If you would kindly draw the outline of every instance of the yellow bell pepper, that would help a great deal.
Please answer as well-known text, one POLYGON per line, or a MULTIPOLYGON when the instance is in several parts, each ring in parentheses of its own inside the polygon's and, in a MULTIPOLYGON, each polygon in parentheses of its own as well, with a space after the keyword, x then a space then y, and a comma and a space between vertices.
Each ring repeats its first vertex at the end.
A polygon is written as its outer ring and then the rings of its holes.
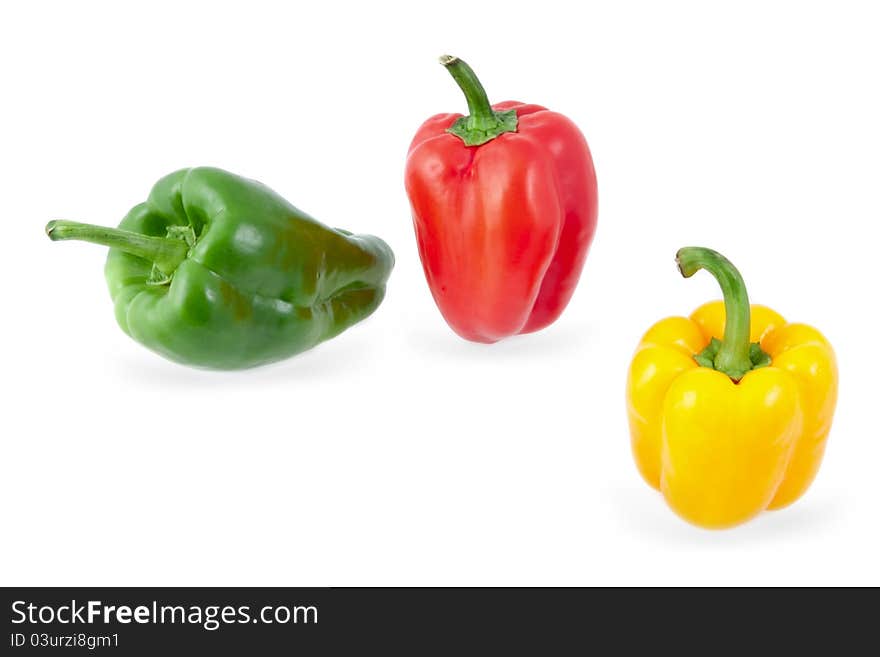
POLYGON ((779 314, 764 306, 750 306, 742 276, 728 260, 713 250, 688 246, 677 253, 677 263, 684 278, 703 268, 717 278, 725 299, 700 306, 690 317, 671 317, 658 322, 643 336, 630 365, 627 387, 627 403, 633 455, 641 475, 652 486, 661 491, 670 507, 685 520, 705 528, 727 528, 747 521, 765 509, 779 509, 796 501, 812 483, 821 463, 836 404, 838 377, 835 357, 830 343, 815 329, 803 324, 787 323, 779 314))

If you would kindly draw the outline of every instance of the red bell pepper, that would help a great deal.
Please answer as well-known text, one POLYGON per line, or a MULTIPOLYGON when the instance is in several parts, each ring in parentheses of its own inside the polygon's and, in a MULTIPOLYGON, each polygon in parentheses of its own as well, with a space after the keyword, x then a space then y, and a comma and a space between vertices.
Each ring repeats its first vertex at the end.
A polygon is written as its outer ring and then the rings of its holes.
POLYGON ((430 118, 419 129, 410 146, 404 174, 419 250, 428 285, 442 314, 453 330, 468 340, 490 343, 511 335, 536 331, 556 321, 573 294, 595 231, 597 216, 597 185, 591 155, 585 139, 574 123, 564 116, 537 105, 509 101, 492 105, 472 69, 460 59, 447 56, 440 59, 465 94, 470 115, 439 114, 430 118))

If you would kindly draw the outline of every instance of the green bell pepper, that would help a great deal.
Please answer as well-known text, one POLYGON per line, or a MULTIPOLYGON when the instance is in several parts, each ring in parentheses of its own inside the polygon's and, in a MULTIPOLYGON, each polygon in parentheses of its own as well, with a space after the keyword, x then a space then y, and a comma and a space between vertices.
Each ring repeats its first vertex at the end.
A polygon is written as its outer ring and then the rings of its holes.
POLYGON ((395 258, 389 246, 377 237, 353 234, 321 224, 260 183, 215 168, 191 168, 172 173, 155 184, 146 202, 135 206, 115 229, 67 221, 51 221, 45 229, 51 240, 83 240, 111 247, 104 270, 120 328, 135 340, 175 362, 212 369, 242 369, 284 359, 330 339, 371 314, 382 301, 395 258))

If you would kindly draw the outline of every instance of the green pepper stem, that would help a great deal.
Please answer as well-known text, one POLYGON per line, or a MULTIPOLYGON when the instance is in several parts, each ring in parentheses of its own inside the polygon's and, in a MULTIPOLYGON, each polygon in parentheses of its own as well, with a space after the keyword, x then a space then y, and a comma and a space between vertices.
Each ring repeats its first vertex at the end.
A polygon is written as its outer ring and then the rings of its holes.
POLYGON ((49 221, 46 227, 46 233, 52 241, 69 240, 80 240, 118 249, 135 256, 153 262, 162 273, 169 275, 186 259, 189 247, 184 240, 151 236, 116 228, 111 228, 64 220, 49 221))
POLYGON ((459 58, 448 55, 440 56, 440 62, 452 76, 464 94, 468 107, 469 115, 458 119, 447 131, 462 139, 467 146, 475 146, 485 143, 506 132, 515 132, 517 127, 517 119, 515 110, 495 111, 492 107, 486 92, 476 75, 469 65, 459 58))
POLYGON ((679 270, 686 279, 701 269, 708 271, 718 282, 722 290, 726 316, 724 337, 714 359, 715 369, 737 380, 754 367, 750 357, 750 305, 744 280, 734 265, 718 252, 704 247, 684 247, 677 252, 676 259, 679 270))

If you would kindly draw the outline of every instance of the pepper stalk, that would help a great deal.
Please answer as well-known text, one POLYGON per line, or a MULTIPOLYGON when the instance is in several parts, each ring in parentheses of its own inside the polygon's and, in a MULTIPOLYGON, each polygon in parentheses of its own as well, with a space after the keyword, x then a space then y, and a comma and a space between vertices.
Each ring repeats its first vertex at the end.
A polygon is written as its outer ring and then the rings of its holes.
POLYGON ((81 240, 117 249, 152 262, 159 271, 169 277, 186 258, 192 242, 184 235, 172 232, 169 228, 169 235, 165 237, 150 236, 118 228, 112 228, 65 220, 53 220, 46 225, 46 233, 52 241, 71 240, 81 240))
POLYGON ((515 110, 496 111, 492 107, 485 90, 471 67, 458 57, 444 55, 438 60, 452 76, 464 94, 467 102, 469 115, 458 118, 447 131, 461 139, 466 146, 477 146, 488 142, 506 132, 516 132, 518 120, 515 110))
POLYGON ((750 329, 751 325, 750 306, 745 283, 740 273, 733 264, 717 251, 703 247, 684 247, 676 253, 676 262, 683 277, 688 278, 701 269, 706 269, 718 282, 722 291, 726 315, 723 341, 713 337, 709 345, 693 358, 702 366, 714 369, 725 374, 736 383, 751 370, 769 365, 772 359, 762 350, 759 343, 750 343, 750 329))

